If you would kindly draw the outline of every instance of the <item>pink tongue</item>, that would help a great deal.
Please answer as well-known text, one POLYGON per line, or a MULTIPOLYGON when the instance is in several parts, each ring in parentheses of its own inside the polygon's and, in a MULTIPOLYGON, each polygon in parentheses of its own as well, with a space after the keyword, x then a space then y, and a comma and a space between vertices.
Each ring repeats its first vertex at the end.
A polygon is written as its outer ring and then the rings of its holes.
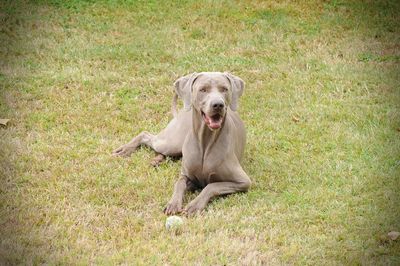
POLYGON ((222 123, 222 119, 221 118, 217 120, 212 119, 212 118, 207 116, 206 114, 205 116, 205 121, 208 126, 213 129, 218 129, 220 128, 222 123))

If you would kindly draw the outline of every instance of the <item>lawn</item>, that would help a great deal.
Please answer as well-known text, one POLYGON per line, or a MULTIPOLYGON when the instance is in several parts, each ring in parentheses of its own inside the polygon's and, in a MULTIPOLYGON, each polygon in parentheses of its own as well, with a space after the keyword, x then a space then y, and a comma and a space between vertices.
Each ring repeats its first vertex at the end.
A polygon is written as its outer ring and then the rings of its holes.
MULTIPOLYGON (((389 231, 400 231, 400 1, 202 1, 78 1, 0 1, 0 118, 10 118, 8 125, 0 127, 0 264, 103 265, 123 264, 138 265, 400 265, 400 240, 391 241, 386 236, 389 231), (156 133, 169 122, 174 79, 195 71, 229 71, 243 79, 247 84, 238 110, 247 127, 247 143, 243 165, 253 182, 250 192, 215 199, 202 214, 187 219, 181 234, 176 235, 164 230, 165 216, 162 211, 169 199, 180 170, 181 161, 169 159, 156 169, 149 164, 155 152, 147 148, 140 149, 129 158, 111 157, 111 151, 144 130, 156 133)), ((189 193, 185 203, 196 196, 189 193)))

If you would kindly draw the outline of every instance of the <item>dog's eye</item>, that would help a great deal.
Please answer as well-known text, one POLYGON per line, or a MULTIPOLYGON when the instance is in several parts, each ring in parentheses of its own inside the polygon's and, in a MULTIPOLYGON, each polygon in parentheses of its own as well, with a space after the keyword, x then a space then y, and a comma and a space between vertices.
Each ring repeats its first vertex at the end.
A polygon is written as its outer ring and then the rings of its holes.
POLYGON ((200 92, 206 92, 207 91, 206 88, 202 88, 201 87, 200 92))
POLYGON ((221 90, 223 92, 227 92, 229 90, 225 87, 222 87, 221 90))

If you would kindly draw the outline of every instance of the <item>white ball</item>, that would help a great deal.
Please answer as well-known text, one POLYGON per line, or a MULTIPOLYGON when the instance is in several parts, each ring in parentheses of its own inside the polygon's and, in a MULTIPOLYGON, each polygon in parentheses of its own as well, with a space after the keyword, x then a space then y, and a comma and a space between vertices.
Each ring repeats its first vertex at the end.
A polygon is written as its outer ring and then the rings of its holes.
POLYGON ((180 228, 183 224, 183 219, 177 216, 171 216, 166 219, 166 221, 165 226, 167 230, 176 229, 180 228))

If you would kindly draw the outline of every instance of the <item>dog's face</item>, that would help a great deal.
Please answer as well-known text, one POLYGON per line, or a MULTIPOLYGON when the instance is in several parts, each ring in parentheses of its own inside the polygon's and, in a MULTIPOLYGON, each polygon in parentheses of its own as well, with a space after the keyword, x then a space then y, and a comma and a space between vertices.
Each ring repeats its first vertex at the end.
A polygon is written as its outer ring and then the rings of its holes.
POLYGON ((244 87, 244 82, 239 78, 228 73, 214 72, 204 72, 202 73, 194 73, 181 78, 176 81, 175 84, 177 94, 183 99, 186 110, 190 110, 191 105, 198 112, 200 113, 205 124, 212 130, 218 130, 222 125, 227 111, 228 105, 234 112, 237 108, 237 102, 243 91, 244 87))
POLYGON ((227 110, 227 106, 230 104, 232 97, 232 90, 230 82, 225 75, 217 73, 209 73, 207 74, 199 74, 196 80, 194 81, 192 91, 192 105, 201 115, 205 123, 211 130, 215 130, 221 128, 227 110))

